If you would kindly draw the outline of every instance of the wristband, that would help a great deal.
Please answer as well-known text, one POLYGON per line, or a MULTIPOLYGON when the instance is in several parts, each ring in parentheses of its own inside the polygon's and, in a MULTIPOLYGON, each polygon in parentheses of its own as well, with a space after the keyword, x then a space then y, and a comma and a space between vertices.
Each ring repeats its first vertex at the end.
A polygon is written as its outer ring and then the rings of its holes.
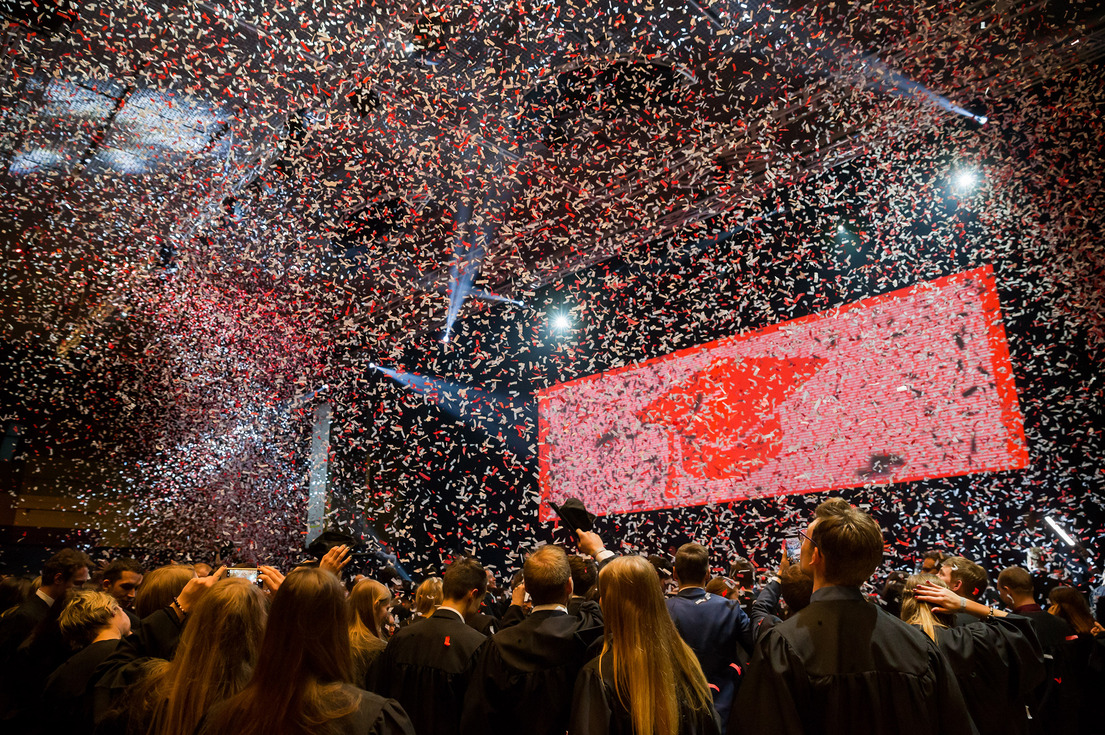
POLYGON ((965 611, 967 603, 967 601, 965 597, 960 597, 960 609, 961 611, 965 611))
POLYGON ((188 612, 185 611, 177 598, 174 598, 171 604, 176 606, 177 609, 180 613, 182 618, 188 615, 188 612))

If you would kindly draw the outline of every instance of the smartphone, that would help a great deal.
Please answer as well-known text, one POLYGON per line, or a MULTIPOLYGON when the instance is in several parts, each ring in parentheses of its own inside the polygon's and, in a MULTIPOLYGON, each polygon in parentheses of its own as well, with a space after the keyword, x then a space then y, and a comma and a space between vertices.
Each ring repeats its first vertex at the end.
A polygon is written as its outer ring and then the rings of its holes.
POLYGON ((227 570, 227 577, 241 577, 247 579, 251 584, 259 584, 258 578, 259 570, 256 568, 231 568, 227 570))
POLYGON ((800 559, 801 547, 801 536, 793 536, 785 538, 785 542, 788 556, 792 562, 800 559))

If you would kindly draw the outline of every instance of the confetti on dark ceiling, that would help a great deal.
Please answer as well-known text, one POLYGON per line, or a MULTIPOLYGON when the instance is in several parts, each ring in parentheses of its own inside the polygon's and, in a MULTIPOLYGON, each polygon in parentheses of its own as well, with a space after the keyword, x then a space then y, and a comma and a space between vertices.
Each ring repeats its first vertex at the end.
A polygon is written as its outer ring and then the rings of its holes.
MULTIPOLYGON (((940 542, 997 560, 1004 539, 983 542, 985 529, 1009 528, 1028 505, 1047 501, 1086 539, 1101 534, 1103 294, 1102 9, 1092 1, 1004 7, 951 2, 763 4, 671 1, 402 3, 362 2, 28 3, 0 2, 5 19, 0 60, 0 203, 6 420, 31 427, 23 451, 41 459, 70 445, 119 469, 86 497, 128 511, 138 543, 205 550, 229 543, 278 557, 302 548, 309 397, 324 384, 337 407, 335 452, 361 469, 339 471, 333 487, 347 515, 371 519, 398 548, 426 563, 461 549, 507 558, 547 531, 536 528, 534 389, 984 263, 995 264, 1031 447, 1032 468, 1004 476, 855 491, 849 498, 885 512, 895 555, 940 542), (379 376, 371 361, 479 390, 481 410, 442 407, 379 376), (571 315, 569 335, 549 332, 547 310, 571 315), (450 344, 439 342, 452 303, 460 308, 450 344), (965 171, 979 183, 955 189, 965 171)), ((817 497, 625 517, 607 529, 642 547, 683 536, 710 536, 718 549, 766 555, 776 521, 802 517, 817 497)))

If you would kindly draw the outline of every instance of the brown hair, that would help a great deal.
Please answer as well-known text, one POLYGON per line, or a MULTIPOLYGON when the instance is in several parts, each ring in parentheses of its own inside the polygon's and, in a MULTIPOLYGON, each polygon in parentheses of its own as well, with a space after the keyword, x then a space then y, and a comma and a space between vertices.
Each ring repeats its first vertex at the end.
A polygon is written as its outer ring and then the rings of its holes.
POLYGON ((871 516, 853 507, 837 496, 824 502, 815 511, 816 521, 810 534, 813 545, 818 548, 824 559, 825 578, 827 582, 839 585, 858 586, 866 582, 882 561, 884 543, 881 529, 871 516))
POLYGON ((562 547, 554 545, 544 545, 528 556, 524 563, 523 574, 526 591, 530 596, 534 605, 541 605, 562 602, 567 584, 571 579, 571 571, 566 553, 562 547))
POLYGON ((439 577, 430 577, 420 583, 416 590, 413 605, 414 610, 424 616, 431 616, 443 600, 443 580, 439 577))
POLYGON ((948 585, 936 575, 924 573, 910 576, 907 580, 902 594, 901 619, 909 624, 918 626, 931 640, 936 641, 935 631, 937 627, 946 628, 952 626, 953 618, 946 614, 938 614, 934 612, 930 603, 924 602, 915 598, 914 590, 920 583, 928 583, 948 589, 948 585))
POLYGON ((55 583, 55 578, 60 574, 64 583, 70 581, 80 568, 92 569, 93 565, 92 561, 88 555, 75 549, 65 548, 57 552, 46 561, 42 569, 41 586, 49 586, 55 583))
POLYGON ((656 735, 678 732, 680 723, 680 703, 685 703, 695 710, 709 710, 712 697, 705 677, 694 653, 682 640, 667 610, 658 574, 647 560, 637 555, 614 558, 600 571, 599 580, 605 627, 605 638, 600 665, 608 652, 612 661, 616 696, 630 714, 634 733, 638 735, 656 735))
POLYGON ((194 732, 202 717, 215 705, 239 692, 247 683, 257 660, 266 617, 266 601, 262 592, 243 578, 228 578, 216 582, 199 600, 192 611, 172 661, 159 663, 146 680, 139 685, 132 700, 132 720, 150 722, 147 731, 150 735, 171 735, 194 732))
POLYGON ((67 595, 64 606, 58 618, 58 624, 61 634, 72 646, 82 648, 91 643, 101 629, 110 625, 120 605, 110 594, 94 590, 74 590, 67 595))
POLYGON ((575 595, 585 596, 595 584, 598 572, 596 563, 592 558, 581 556, 577 554, 570 554, 568 560, 575 595))
POLYGON ((1011 591, 1023 594, 1032 594, 1034 591, 1033 581, 1030 573, 1022 567, 1016 566, 1003 569, 999 574, 997 582, 998 586, 1003 587, 1011 591))
POLYGON ((813 578, 797 564, 792 564, 779 574, 781 596, 793 614, 809 605, 813 589, 813 578))
POLYGON ((285 734, 318 732, 331 720, 345 716, 356 709, 358 703, 343 686, 351 681, 351 662, 344 589, 335 574, 317 568, 301 567, 289 573, 274 598, 264 639, 253 677, 245 688, 228 702, 213 720, 212 732, 232 732, 238 735, 279 732, 285 734))
POLYGON ((462 599, 474 588, 481 597, 486 592, 488 583, 485 571, 481 563, 475 557, 460 557, 452 562, 445 571, 443 577, 443 594, 445 599, 462 599))
POLYGON ((963 593, 969 597, 977 599, 987 589, 989 582, 987 573, 980 565, 962 556, 952 556, 945 559, 941 566, 949 568, 949 575, 953 581, 961 581, 963 585, 963 593))
POLYGON ((1053 588, 1049 594, 1049 603, 1058 606, 1057 616, 1066 620, 1079 634, 1091 633, 1094 627, 1094 621, 1088 604, 1083 594, 1073 587, 1062 585, 1053 588))
POLYGON ((674 571, 681 585, 694 584, 704 584, 709 573, 709 560, 707 548, 697 543, 688 543, 681 546, 677 551, 674 562, 674 571))
POLYGON ((187 582, 195 576, 194 570, 190 566, 180 565, 170 565, 155 569, 144 576, 142 585, 137 589, 134 605, 135 614, 140 618, 144 618, 156 611, 171 604, 174 598, 180 594, 187 582))

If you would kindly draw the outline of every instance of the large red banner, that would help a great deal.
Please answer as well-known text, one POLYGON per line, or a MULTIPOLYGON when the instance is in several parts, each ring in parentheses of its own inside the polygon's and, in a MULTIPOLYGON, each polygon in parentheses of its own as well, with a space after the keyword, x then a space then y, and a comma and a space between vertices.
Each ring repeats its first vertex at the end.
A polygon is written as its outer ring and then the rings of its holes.
POLYGON ((638 364, 560 384, 538 393, 541 519, 552 519, 549 503, 576 496, 599 515, 1024 468, 1028 454, 992 270, 988 265, 752 332, 701 345, 638 364))

